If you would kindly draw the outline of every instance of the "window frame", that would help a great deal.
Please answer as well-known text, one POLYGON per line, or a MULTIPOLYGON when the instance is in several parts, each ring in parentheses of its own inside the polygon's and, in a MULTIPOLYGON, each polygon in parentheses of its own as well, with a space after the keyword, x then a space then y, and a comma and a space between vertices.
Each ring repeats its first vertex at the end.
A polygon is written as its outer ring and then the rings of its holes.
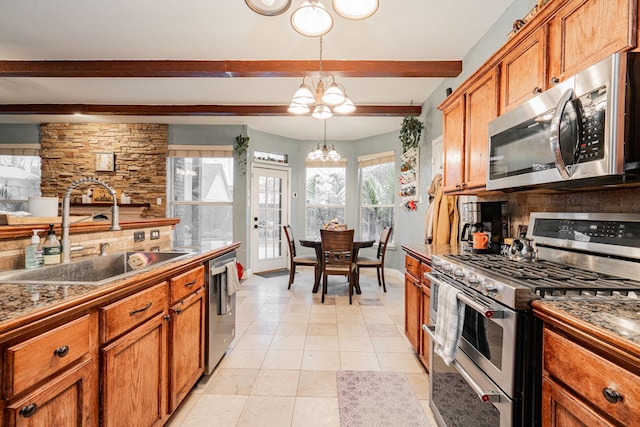
MULTIPOLYGON (((389 152, 374 153, 358 157, 358 179, 360 189, 364 188, 363 184, 365 179, 363 175, 365 168, 378 165, 391 164, 391 169, 395 178, 396 159, 394 150, 389 152)), ((362 227, 365 222, 363 216, 365 209, 378 208, 391 208, 391 226, 393 227, 395 223, 396 209, 396 186, 394 177, 394 185, 392 193, 393 199, 392 203, 369 204, 365 204, 361 190, 358 194, 359 203, 358 214, 359 231, 362 237, 363 232, 362 227)), ((395 247, 393 233, 388 243, 388 247, 395 247)), ((375 237, 376 243, 379 243, 380 233, 375 237)))
POLYGON ((348 177, 347 164, 347 159, 343 158, 337 161, 315 161, 305 160, 305 205, 304 209, 305 227, 305 238, 319 238, 319 229, 316 234, 311 231, 308 221, 308 210, 311 208, 318 208, 341 209, 344 211, 344 217, 346 222, 348 194, 348 186, 346 185, 348 177), (309 179, 308 175, 309 169, 340 169, 344 172, 345 186, 344 204, 312 204, 308 203, 309 198, 307 197, 308 179, 309 179))

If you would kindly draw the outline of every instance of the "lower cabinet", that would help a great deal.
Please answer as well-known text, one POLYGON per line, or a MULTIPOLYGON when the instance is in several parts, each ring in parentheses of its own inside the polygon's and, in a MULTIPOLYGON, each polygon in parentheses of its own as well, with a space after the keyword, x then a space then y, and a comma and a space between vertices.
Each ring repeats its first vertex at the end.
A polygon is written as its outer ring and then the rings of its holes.
POLYGON ((162 426, 168 417, 167 406, 167 343, 168 331, 167 312, 162 312, 102 349, 102 385, 101 389, 102 409, 102 426, 107 427, 134 426, 162 426))
POLYGON ((428 284, 423 283, 421 287, 421 318, 420 341, 418 353, 421 361, 427 370, 429 372, 429 359, 430 339, 428 334, 422 329, 422 325, 429 325, 430 317, 429 313, 430 305, 430 288, 428 284))
POLYGON ((420 321, 421 297, 421 285, 419 280, 409 273, 405 273, 405 334, 415 351, 417 352, 419 348, 420 333, 421 327, 420 321))
POLYGON ((596 413, 589 406, 577 399, 563 387, 545 376, 542 383, 543 403, 543 426, 547 427, 574 426, 582 426, 586 427, 590 426, 613 427, 614 425, 596 413))
POLYGON ((430 282, 424 275, 424 273, 430 272, 431 268, 427 262, 421 261, 409 255, 405 255, 405 335, 418 355, 425 368, 429 371, 429 350, 430 340, 428 335, 422 328, 423 323, 429 325, 430 286, 430 282))
POLYGON ((200 288, 184 300, 174 305, 171 309, 169 358, 170 372, 169 409, 170 413, 174 412, 204 372, 205 355, 204 342, 205 313, 206 303, 204 288, 200 288))
POLYGON ((96 399, 97 379, 95 373, 95 360, 87 359, 68 369, 63 373, 52 380, 35 389, 22 398, 8 404, 4 412, 6 426, 97 426, 97 408, 96 399))

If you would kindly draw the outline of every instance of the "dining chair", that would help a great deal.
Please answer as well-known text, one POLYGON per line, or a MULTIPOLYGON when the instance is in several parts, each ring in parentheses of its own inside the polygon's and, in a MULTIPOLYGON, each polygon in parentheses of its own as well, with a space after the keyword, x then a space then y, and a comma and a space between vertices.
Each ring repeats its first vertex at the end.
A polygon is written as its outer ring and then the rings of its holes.
POLYGON ((288 243, 290 255, 290 271, 288 289, 290 289, 293 282, 296 269, 296 266, 300 265, 305 266, 314 266, 314 277, 316 282, 318 281, 320 270, 319 264, 316 256, 297 256, 294 236, 290 225, 284 225, 283 227, 288 243))
POLYGON ((376 257, 371 257, 359 256, 356 260, 356 277, 359 278, 360 270, 362 268, 376 268, 378 284, 383 287, 384 292, 386 292, 386 285, 384 275, 384 265, 385 255, 388 243, 394 227, 384 227, 380 235, 376 257))
POLYGON ((351 305, 353 292, 356 283, 355 270, 355 265, 353 258, 354 229, 342 231, 324 230, 320 230, 322 254, 322 267, 323 287, 321 300, 323 304, 327 290, 328 275, 346 276, 348 280, 349 294, 349 302, 351 305))

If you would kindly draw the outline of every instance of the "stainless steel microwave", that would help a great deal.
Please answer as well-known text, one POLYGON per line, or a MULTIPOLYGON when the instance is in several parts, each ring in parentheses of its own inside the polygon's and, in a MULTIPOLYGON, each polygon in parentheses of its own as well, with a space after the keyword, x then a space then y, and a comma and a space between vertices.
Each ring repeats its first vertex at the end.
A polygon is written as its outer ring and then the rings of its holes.
POLYGON ((639 103, 640 55, 633 53, 623 53, 611 56, 548 90, 490 122, 489 127, 489 151, 487 173, 487 189, 492 190, 542 186, 552 188, 571 188, 620 183, 638 179, 640 170, 640 146, 637 115, 640 110, 635 104, 639 103))

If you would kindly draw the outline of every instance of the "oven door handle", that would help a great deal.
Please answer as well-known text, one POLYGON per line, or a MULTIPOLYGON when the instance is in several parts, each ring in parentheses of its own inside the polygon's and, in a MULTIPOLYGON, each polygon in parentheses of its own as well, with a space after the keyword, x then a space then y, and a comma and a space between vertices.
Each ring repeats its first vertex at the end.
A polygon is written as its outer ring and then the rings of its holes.
MULTIPOLYGON (((451 364, 454 366, 477 395, 483 402, 500 402, 502 394, 498 391, 490 390, 492 391, 483 390, 458 362, 454 359, 451 364)), ((429 326, 423 323, 422 328, 430 337, 433 343, 435 341, 435 326, 429 326)))
MULTIPOLYGON (((495 310, 480 303, 470 298, 462 292, 457 294, 457 299, 462 302, 488 319, 497 318, 504 318, 504 312, 500 310, 495 310)), ((424 277, 438 284, 446 283, 431 273, 425 272, 424 277)))

